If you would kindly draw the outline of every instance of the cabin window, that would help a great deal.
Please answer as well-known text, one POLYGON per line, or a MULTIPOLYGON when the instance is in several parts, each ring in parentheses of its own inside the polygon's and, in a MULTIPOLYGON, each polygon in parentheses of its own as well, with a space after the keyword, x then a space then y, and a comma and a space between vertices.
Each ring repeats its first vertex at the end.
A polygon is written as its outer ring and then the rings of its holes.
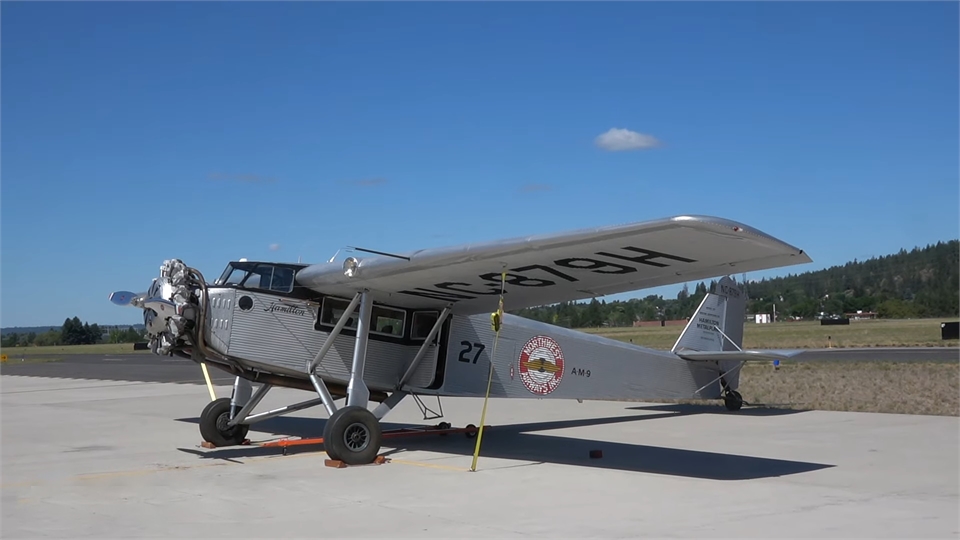
POLYGON ((405 311, 381 306, 373 306, 371 316, 371 332, 379 334, 390 335, 396 337, 402 337, 404 328, 405 318, 405 311))
MULTIPOLYGON (((333 326, 337 324, 341 317, 349 306, 350 301, 328 297, 323 300, 320 321, 321 323, 333 326)), ((348 319, 345 328, 357 329, 357 310, 355 309, 352 316, 348 319)))
POLYGON ((439 316, 439 312, 417 312, 413 314, 412 320, 411 339, 426 339, 426 338, 435 324, 439 316))
MULTIPOLYGON (((374 334, 402 337, 404 332, 405 316, 405 311, 384 306, 374 305, 371 311, 371 325, 370 332, 374 334)), ((350 301, 328 297, 324 299, 321 311, 320 324, 335 326, 349 305, 350 301)), ((357 307, 351 315, 344 328, 357 329, 357 319, 360 315, 357 307)))

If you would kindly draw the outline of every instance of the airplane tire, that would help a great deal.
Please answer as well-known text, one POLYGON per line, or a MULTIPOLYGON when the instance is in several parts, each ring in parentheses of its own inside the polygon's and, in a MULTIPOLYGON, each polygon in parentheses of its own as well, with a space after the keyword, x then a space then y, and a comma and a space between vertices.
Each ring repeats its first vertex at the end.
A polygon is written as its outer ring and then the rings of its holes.
POLYGON ((349 465, 371 464, 376 458, 381 448, 382 431, 380 424, 376 417, 365 407, 349 406, 337 410, 329 419, 324 428, 324 448, 331 459, 342 461, 349 465))
POLYGON ((220 398, 209 403, 201 413, 199 425, 200 432, 204 440, 211 443, 217 447, 239 445, 244 441, 249 430, 249 426, 242 424, 231 427, 226 426, 230 419, 231 398, 220 398))
POLYGON ((743 400, 741 394, 736 391, 732 391, 724 397, 724 404, 728 411, 736 411, 741 409, 743 404, 743 400))

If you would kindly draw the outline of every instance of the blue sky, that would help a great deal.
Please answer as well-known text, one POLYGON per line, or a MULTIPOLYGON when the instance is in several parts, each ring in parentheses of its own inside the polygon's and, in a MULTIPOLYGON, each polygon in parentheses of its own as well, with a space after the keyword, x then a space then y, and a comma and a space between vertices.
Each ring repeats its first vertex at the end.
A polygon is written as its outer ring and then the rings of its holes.
MULTIPOLYGON (((242 257, 320 262, 347 244, 399 251, 696 213, 737 219, 809 251, 815 263, 763 273, 768 276, 817 269, 958 237, 958 4, 942 2, 592 3, 7 3, 2 4, 2 252, 1 326, 60 324, 68 316, 105 324, 141 322, 139 311, 110 305, 106 296, 116 289, 144 290, 166 258, 180 258, 214 279, 230 259, 242 257), (611 129, 629 130, 616 146, 599 144, 611 129)), ((636 293, 675 295, 680 286, 636 293)))

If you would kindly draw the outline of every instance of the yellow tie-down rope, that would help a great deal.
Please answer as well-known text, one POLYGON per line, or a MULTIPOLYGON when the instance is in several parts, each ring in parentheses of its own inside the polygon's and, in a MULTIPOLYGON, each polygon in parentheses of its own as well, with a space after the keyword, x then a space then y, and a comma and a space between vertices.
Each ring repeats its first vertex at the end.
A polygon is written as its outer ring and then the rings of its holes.
POLYGON ((501 272, 501 289, 497 311, 491 314, 491 321, 495 334, 495 338, 493 350, 490 356, 488 377, 488 381, 483 405, 475 449, 471 469, 472 473, 476 471, 477 465, 484 427, 488 401, 492 382, 492 378, 494 371, 494 360, 496 356, 497 345, 504 312, 503 307, 503 299, 506 275, 506 272, 501 272))
POLYGON ((214 387, 207 368, 206 363, 201 362, 200 364, 201 366, 207 388, 210 395, 211 401, 216 401, 216 394, 214 390, 214 387))

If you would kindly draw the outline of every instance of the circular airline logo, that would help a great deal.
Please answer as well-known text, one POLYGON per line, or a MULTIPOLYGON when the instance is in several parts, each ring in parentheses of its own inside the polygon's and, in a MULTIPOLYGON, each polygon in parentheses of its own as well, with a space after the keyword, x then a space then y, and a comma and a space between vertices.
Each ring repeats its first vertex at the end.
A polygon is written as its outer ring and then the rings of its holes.
POLYGON ((563 377, 564 369, 562 350, 555 340, 547 336, 536 336, 529 340, 522 349, 519 358, 518 372, 521 380, 530 392, 539 395, 547 395, 558 387, 563 377))

